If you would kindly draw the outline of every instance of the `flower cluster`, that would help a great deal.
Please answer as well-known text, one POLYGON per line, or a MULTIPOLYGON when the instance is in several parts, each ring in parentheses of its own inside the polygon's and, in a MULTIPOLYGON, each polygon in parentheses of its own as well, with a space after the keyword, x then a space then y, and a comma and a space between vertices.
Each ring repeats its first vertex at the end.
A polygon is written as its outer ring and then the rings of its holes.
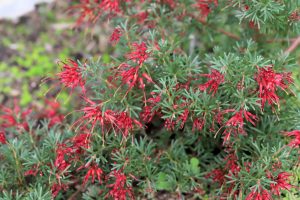
POLYGON ((115 170, 110 173, 109 177, 115 179, 114 183, 113 183, 107 186, 110 188, 109 194, 113 199, 118 200, 126 200, 128 196, 130 199, 134 199, 133 196, 133 192, 131 187, 126 185, 128 184, 125 182, 127 181, 127 177, 120 171, 115 170))
POLYGON ((259 97, 261 100, 261 107, 264 108, 266 102, 270 105, 276 104, 279 108, 279 98, 276 92, 279 87, 282 90, 286 90, 288 87, 293 81, 291 77, 291 73, 277 73, 273 70, 271 66, 267 66, 266 68, 258 68, 258 73, 257 73, 255 78, 259 86, 259 97))
POLYGON ((289 146, 293 147, 297 147, 300 146, 300 130, 292 130, 294 131, 286 132, 285 135, 287 136, 292 137, 294 138, 290 141, 289 146))
POLYGON ((201 74, 201 76, 206 77, 209 79, 205 84, 198 85, 200 90, 205 90, 209 88, 211 89, 207 92, 214 94, 212 95, 216 94, 217 91, 219 86, 224 82, 224 75, 223 75, 218 71, 213 69, 211 72, 211 74, 201 74))
POLYGON ((59 78, 61 83, 67 87, 73 89, 79 86, 82 88, 83 93, 85 93, 85 89, 84 84, 85 86, 85 81, 82 77, 81 70, 77 62, 74 61, 70 59, 66 62, 62 62, 63 66, 62 67, 63 71, 57 74, 59 78))

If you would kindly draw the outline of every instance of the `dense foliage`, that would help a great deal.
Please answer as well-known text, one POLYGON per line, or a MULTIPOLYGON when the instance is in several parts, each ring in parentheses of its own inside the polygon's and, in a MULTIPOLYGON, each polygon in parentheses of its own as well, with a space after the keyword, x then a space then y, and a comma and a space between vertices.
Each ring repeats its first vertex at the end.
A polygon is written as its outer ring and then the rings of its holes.
POLYGON ((13 110, 2 106, 0 118, 1 163, 0 178, 1 199, 116 199, 155 199, 164 193, 175 194, 178 199, 241 199, 251 200, 280 199, 299 199, 300 166, 299 159, 300 135, 300 117, 297 82, 293 80, 296 76, 291 73, 298 67, 294 53, 300 34, 300 0, 274 0, 146 0, 142 1, 126 0, 82 0, 71 5, 68 11, 78 17, 76 28, 92 30, 99 24, 108 23, 111 28, 109 58, 82 60, 67 59, 60 62, 61 72, 56 75, 61 84, 81 106, 63 118, 59 111, 59 103, 47 101, 48 107, 43 110, 36 109, 23 111, 15 105, 13 110))

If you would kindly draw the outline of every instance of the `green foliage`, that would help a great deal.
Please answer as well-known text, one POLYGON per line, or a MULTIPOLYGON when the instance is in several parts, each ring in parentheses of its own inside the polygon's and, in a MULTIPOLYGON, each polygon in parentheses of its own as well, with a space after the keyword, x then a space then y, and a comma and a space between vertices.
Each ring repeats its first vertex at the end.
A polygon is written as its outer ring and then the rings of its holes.
MULTIPOLYGON (((113 16, 110 24, 120 29, 121 37, 117 44, 111 44, 109 51, 97 59, 70 62, 65 66, 63 75, 58 75, 61 82, 73 90, 74 84, 83 81, 86 91, 74 97, 81 107, 67 117, 72 125, 65 124, 52 127, 46 122, 32 122, 29 129, 17 127, 6 128, 2 125, 3 130, 11 134, 0 148, 4 163, 0 169, 0 188, 3 188, 2 198, 46 199, 50 198, 63 199, 72 197, 80 199, 132 199, 131 193, 140 198, 155 199, 161 192, 174 193, 184 199, 228 199, 249 200, 254 192, 258 196, 268 194, 260 198, 299 199, 299 192, 296 188, 299 184, 299 147, 290 145, 290 141, 299 142, 293 135, 289 136, 285 133, 300 129, 299 97, 293 94, 299 92, 298 80, 292 86, 291 75, 287 72, 297 70, 299 56, 293 52, 283 51, 288 48, 288 41, 277 42, 278 37, 289 40, 299 34, 299 21, 291 19, 291 14, 297 12, 299 1, 250 0, 218 1, 211 1, 207 7, 196 6, 197 1, 176 1, 174 6, 169 2, 143 1, 122 2, 120 6, 121 12, 113 16), (141 24, 136 16, 146 9, 147 17, 141 24), (209 10, 207 16, 203 12, 209 10)), ((45 64, 42 71, 38 66, 51 61, 46 56, 42 49, 36 48, 29 57, 18 58, 18 64, 29 68, 23 76, 29 78, 51 70, 51 65, 45 64)), ((30 95, 24 85, 24 99, 20 103, 25 104, 31 101, 30 95)), ((104 20, 109 12, 102 6, 97 5, 94 9, 103 14, 104 20)), ((79 9, 82 15, 94 13, 79 9)), ((300 73, 295 73, 293 77, 298 77, 300 73)))

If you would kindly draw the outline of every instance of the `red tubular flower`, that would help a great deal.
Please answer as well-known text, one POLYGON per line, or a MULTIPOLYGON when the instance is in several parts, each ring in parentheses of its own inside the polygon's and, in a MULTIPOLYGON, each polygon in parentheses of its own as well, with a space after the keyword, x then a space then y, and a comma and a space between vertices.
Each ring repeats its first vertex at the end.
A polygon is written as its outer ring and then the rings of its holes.
POLYGON ((74 125, 79 123, 80 124, 84 121, 86 121, 92 125, 91 131, 89 132, 93 132, 94 127, 95 127, 97 122, 101 122, 100 123, 103 127, 104 123, 104 120, 102 114, 102 108, 94 102, 88 99, 85 99, 85 101, 91 105, 85 107, 80 111, 83 111, 84 115, 78 120, 72 125, 74 125))
POLYGON ((245 110, 240 110, 240 111, 235 113, 234 116, 227 121, 226 126, 233 126, 241 128, 243 128, 244 122, 244 118, 249 122, 255 125, 255 121, 257 121, 258 120, 256 116, 249 112, 245 110))
POLYGON ((212 93, 214 96, 217 91, 219 86, 219 85, 223 83, 224 81, 224 75, 222 74, 218 71, 213 69, 210 74, 202 74, 199 76, 203 76, 208 78, 211 79, 204 84, 199 85, 199 89, 201 90, 205 90, 210 87, 209 93, 213 92, 212 93))
POLYGON ((27 109, 22 112, 21 109, 18 104, 17 101, 14 101, 14 107, 13 109, 3 106, 0 105, 0 110, 4 114, 0 115, 0 127, 4 128, 8 128, 12 127, 21 128, 25 129, 27 131, 29 130, 29 126, 26 120, 27 116, 33 111, 31 109, 27 109))
POLYGON ((78 63, 70 59, 65 63, 66 62, 60 62, 63 64, 62 69, 63 67, 63 71, 57 74, 62 84, 63 84, 67 87, 73 89, 79 86, 82 88, 83 93, 85 93, 85 80, 83 80, 81 72, 81 70, 79 67, 78 63))
POLYGON ((170 131, 174 130, 176 123, 176 122, 171 119, 167 118, 169 119, 166 119, 164 125, 167 130, 170 131))
POLYGON ((122 79, 123 84, 127 84, 129 87, 128 91, 129 90, 135 86, 138 81, 138 76, 139 78, 138 74, 139 66, 135 67, 130 67, 128 70, 127 66, 128 67, 130 66, 126 65, 124 66, 123 66, 121 70, 122 70, 121 74, 119 75, 123 78, 122 79))
POLYGON ((73 137, 71 140, 73 144, 71 148, 77 153, 81 153, 82 152, 82 148, 88 149, 90 144, 90 140, 91 134, 80 134, 78 135, 73 137))
POLYGON ((200 119, 198 118, 194 120, 193 123, 192 131, 199 130, 197 131, 201 131, 203 129, 205 122, 205 120, 204 119, 200 119))
POLYGON ((181 121, 180 125, 180 129, 182 129, 183 128, 185 123, 187 120, 189 114, 189 110, 187 109, 185 109, 183 113, 179 116, 176 122, 177 123, 181 121))
POLYGON ((110 177, 114 178, 115 180, 115 182, 109 185, 108 184, 108 188, 111 188, 108 195, 109 195, 115 200, 126 200, 127 198, 134 199, 132 188, 132 187, 127 186, 126 182, 127 178, 127 177, 120 171, 115 170, 110 173, 110 177))
POLYGON ((292 186, 292 185, 288 183, 290 176, 293 176, 289 173, 285 172, 280 172, 282 173, 279 173, 277 177, 274 181, 276 182, 275 184, 273 183, 270 184, 271 190, 275 195, 280 196, 281 190, 290 190, 292 186))
POLYGON ((247 196, 245 200, 272 200, 272 196, 271 195, 267 190, 259 188, 261 189, 257 190, 253 189, 252 190, 247 196))
POLYGON ((220 169, 215 169, 211 171, 207 176, 208 177, 212 177, 212 179, 214 183, 218 183, 220 186, 224 183, 225 179, 225 173, 220 169))
POLYGON ((137 22, 140 24, 146 23, 145 22, 145 21, 148 17, 148 12, 141 12, 137 14, 133 17, 137 18, 137 22))
MULTIPOLYGON (((224 136, 224 143, 230 139, 230 136, 232 131, 236 133, 245 133, 244 128, 244 118, 249 122, 255 126, 255 121, 259 120, 258 119, 255 115, 245 110, 241 110, 237 112, 236 112, 225 124, 227 128, 225 130, 223 134, 224 136), (235 129, 236 128, 238 129, 235 129)), ((231 109, 230 109, 223 111, 225 112, 230 112, 235 111, 231 109)))
POLYGON ((68 186, 64 184, 60 184, 54 183, 53 185, 52 183, 51 189, 52 193, 52 197, 55 198, 60 191, 62 190, 66 191, 68 188, 68 186))
POLYGON ((135 43, 132 44, 132 45, 134 49, 134 51, 133 51, 127 55, 127 57, 128 59, 133 61, 139 64, 140 65, 147 59, 149 55, 148 54, 146 51, 147 51, 147 47, 145 42, 142 42, 139 44, 135 42, 135 43))
POLYGON ((70 165, 70 163, 69 162, 65 160, 65 156, 70 156, 72 152, 72 148, 68 147, 64 144, 59 144, 56 150, 56 157, 54 162, 54 166, 56 167, 58 171, 63 171, 69 167, 70 165))
POLYGON ((130 130, 132 130, 134 126, 134 124, 142 128, 142 124, 136 120, 129 117, 127 113, 125 112, 120 112, 122 113, 118 114, 116 121, 116 125, 117 127, 121 132, 124 138, 125 136, 125 139, 128 135, 130 130))
POLYGON ((6 139, 5 132, 0 131, 0 143, 5 144, 6 144, 6 139))
MULTIPOLYGON (((147 101, 146 99, 147 105, 142 109, 144 110, 140 113, 140 117, 143 122, 148 123, 152 120, 155 115, 159 115, 159 111, 153 109, 156 104, 160 102, 160 97, 159 95, 148 99, 147 101)), ((152 80, 151 77, 150 79, 152 80)), ((147 79, 148 81, 148 78, 147 79)))
POLYGON ((93 1, 89 0, 81 0, 79 4, 70 7, 70 10, 78 9, 80 11, 80 15, 77 20, 76 22, 76 26, 78 26, 82 24, 85 20, 86 18, 88 22, 94 22, 101 16, 98 14, 96 14, 98 10, 97 7, 96 8, 94 4, 93 6, 93 1))
POLYGON ((293 21, 300 21, 300 12, 296 10, 297 11, 294 11, 290 14, 289 19, 293 21))
POLYGON ((299 147, 300 145, 300 130, 293 130, 295 131, 286 132, 285 134, 286 136, 295 137, 290 141, 289 146, 294 147, 299 147))
POLYGON ((197 0, 197 2, 194 6, 199 10, 201 14, 201 18, 204 20, 206 20, 207 16, 210 14, 211 10, 211 4, 215 3, 213 4, 216 6, 218 6, 218 0, 197 0))
POLYGON ((45 102, 47 105, 46 109, 39 113, 39 119, 48 119, 49 121, 49 128, 53 126, 62 122, 64 118, 64 116, 63 115, 59 113, 60 104, 57 102, 49 100, 45 100, 45 102))
POLYGON ((241 168, 240 167, 238 164, 236 155, 232 153, 229 154, 229 155, 224 158, 226 159, 224 159, 226 163, 225 165, 225 169, 226 169, 233 174, 236 175, 239 173, 241 168))
POLYGON ((85 166, 85 168, 89 168, 89 169, 86 174, 83 181, 83 185, 87 185, 86 184, 91 176, 92 180, 92 183, 96 182, 95 181, 96 176, 97 178, 97 179, 101 185, 101 182, 102 184, 101 177, 103 173, 103 170, 100 168, 95 164, 90 165, 90 162, 89 165, 85 166))
POLYGON ((103 10, 108 12, 117 13, 121 11, 120 8, 120 1, 118 0, 101 0, 103 1, 99 4, 99 8, 103 9, 103 10))
POLYGON ((115 28, 110 38, 110 42, 114 45, 115 45, 119 42, 121 35, 122 37, 121 30, 120 28, 119 28, 115 28))
POLYGON ((119 67, 120 69, 118 73, 118 76, 120 76, 123 84, 127 84, 129 88, 128 89, 126 95, 134 86, 138 86, 140 89, 144 90, 145 86, 143 79, 144 78, 147 82, 151 83, 155 83, 154 82, 150 76, 146 73, 142 73, 142 74, 140 77, 139 74, 140 66, 132 67, 127 64, 121 64, 119 67))
POLYGON ((117 113, 111 110, 107 110, 103 112, 100 104, 97 105, 96 103, 88 99, 85 100, 91 105, 81 109, 84 113, 84 115, 78 120, 73 124, 77 124, 83 121, 87 121, 87 123, 91 123, 93 129, 89 132, 93 132, 94 127, 95 127, 98 121, 102 128, 108 127, 112 127, 115 131, 120 131, 124 137, 128 137, 129 131, 133 129, 134 125, 136 125, 142 128, 142 124, 138 121, 129 117, 126 112, 117 113))
POLYGON ((287 89, 289 85, 293 82, 291 75, 291 73, 274 73, 276 72, 272 69, 273 68, 269 66, 265 68, 258 68, 258 72, 255 77, 256 80, 259 86, 259 97, 261 100, 261 106, 263 109, 266 102, 270 105, 277 104, 279 107, 279 98, 276 93, 278 87, 279 88, 283 90, 287 89))
POLYGON ((24 171, 24 176, 28 176, 31 175, 36 176, 39 171, 40 173, 39 172, 40 176, 43 176, 43 173, 40 171, 39 170, 37 165, 34 165, 31 169, 26 171, 25 173, 24 171))
POLYGON ((237 112, 226 122, 226 126, 232 126, 236 127, 243 128, 243 126, 244 124, 242 111, 238 111, 240 112, 237 112))
POLYGON ((156 113, 152 111, 152 108, 154 107, 150 106, 146 106, 142 109, 144 110, 140 113, 141 120, 146 123, 150 123, 148 122, 152 121, 153 118, 155 114, 156 113))

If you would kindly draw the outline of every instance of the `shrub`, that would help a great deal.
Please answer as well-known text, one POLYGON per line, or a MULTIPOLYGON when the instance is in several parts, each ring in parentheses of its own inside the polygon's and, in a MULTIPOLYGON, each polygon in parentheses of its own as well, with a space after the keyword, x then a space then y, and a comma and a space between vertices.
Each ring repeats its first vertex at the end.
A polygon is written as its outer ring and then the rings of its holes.
POLYGON ((177 199, 299 199, 299 164, 300 124, 299 101, 295 95, 297 88, 293 86, 293 76, 291 72, 296 66, 294 51, 300 38, 293 39, 299 32, 299 1, 284 1, 266 0, 262 1, 164 0, 151 1, 83 0, 73 4, 69 10, 79 17, 75 26, 93 28, 108 21, 113 28, 108 41, 111 45, 111 57, 82 61, 68 60, 60 62, 61 72, 57 74, 58 79, 82 105, 74 114, 66 116, 72 124, 55 125, 61 120, 56 120, 51 124, 52 117, 42 117, 50 119, 51 129, 45 124, 30 123, 24 128, 22 113, 19 122, 8 127, 7 123, 17 120, 2 113, 1 153, 3 162, 0 174, 3 199, 17 198, 44 199, 54 198, 59 199, 145 199, 155 199, 164 193, 175 194, 177 199))

